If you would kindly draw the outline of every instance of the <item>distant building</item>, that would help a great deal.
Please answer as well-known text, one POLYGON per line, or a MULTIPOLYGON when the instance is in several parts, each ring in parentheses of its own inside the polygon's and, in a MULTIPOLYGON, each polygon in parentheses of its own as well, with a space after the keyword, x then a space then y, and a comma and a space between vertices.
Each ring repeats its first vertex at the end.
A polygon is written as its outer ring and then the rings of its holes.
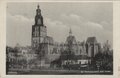
POLYGON ((67 59, 69 58, 65 57, 61 58, 65 61, 62 61, 62 66, 64 67, 70 65, 70 66, 78 69, 83 67, 87 67, 91 62, 91 60, 87 57, 89 56, 83 55, 75 55, 75 57, 69 60, 67 59))
POLYGON ((66 49, 64 50, 70 51, 74 53, 76 54, 74 55, 78 55, 78 45, 75 37, 72 33, 72 30, 70 29, 69 35, 66 40, 65 45, 66 49))
POLYGON ((12 48, 8 46, 6 48, 6 55, 7 53, 6 58, 7 56, 6 61, 8 63, 7 66, 9 68, 14 68, 14 63, 15 65, 16 59, 15 50, 12 48))
POLYGON ((99 52, 101 47, 100 48, 100 43, 97 42, 96 37, 88 37, 86 43, 86 50, 87 54, 89 57, 93 57, 99 52))

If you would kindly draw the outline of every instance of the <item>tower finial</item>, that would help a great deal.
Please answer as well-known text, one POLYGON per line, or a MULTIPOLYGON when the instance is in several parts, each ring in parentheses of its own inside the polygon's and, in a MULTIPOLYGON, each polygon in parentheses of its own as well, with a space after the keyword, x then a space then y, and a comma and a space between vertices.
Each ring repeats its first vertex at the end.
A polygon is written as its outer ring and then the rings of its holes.
POLYGON ((70 35, 72 35, 72 31, 70 26, 69 36, 70 35))
POLYGON ((38 10, 39 8, 39 3, 37 6, 38 10))

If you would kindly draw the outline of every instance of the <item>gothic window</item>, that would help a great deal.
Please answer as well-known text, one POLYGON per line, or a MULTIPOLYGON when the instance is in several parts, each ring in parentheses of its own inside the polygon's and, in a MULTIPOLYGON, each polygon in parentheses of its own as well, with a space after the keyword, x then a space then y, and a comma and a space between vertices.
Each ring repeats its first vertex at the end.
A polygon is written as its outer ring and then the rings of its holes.
POLYGON ((35 27, 35 31, 37 31, 37 27, 35 27))
POLYGON ((36 36, 39 36, 39 32, 37 30, 36 32, 36 36))
POLYGON ((50 54, 53 54, 53 52, 54 51, 50 50, 50 54))
POLYGON ((33 36, 35 36, 35 32, 33 32, 33 36))
POLYGON ((82 51, 80 48, 80 53, 81 55, 82 51))
POLYGON ((34 37, 35 36, 39 36, 39 27, 35 27, 34 37))
POLYGON ((35 26, 35 29, 34 36, 36 36, 36 32, 37 30, 35 26))
POLYGON ((36 31, 39 31, 39 27, 36 27, 36 31))

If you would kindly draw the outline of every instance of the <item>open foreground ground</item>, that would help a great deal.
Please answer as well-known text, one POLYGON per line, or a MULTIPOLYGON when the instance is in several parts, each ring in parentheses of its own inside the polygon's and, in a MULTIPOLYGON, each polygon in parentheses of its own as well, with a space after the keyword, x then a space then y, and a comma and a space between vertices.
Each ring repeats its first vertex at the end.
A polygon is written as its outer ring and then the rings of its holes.
POLYGON ((113 72, 109 71, 88 71, 74 70, 31 70, 27 71, 19 71, 15 72, 17 71, 9 72, 8 71, 8 75, 113 75, 113 72))

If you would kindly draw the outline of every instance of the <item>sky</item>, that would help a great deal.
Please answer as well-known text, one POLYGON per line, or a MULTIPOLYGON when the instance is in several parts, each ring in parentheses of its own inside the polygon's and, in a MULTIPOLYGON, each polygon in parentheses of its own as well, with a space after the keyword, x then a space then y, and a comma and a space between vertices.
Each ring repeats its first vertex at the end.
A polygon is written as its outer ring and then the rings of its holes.
POLYGON ((81 42, 86 40, 88 37, 92 37, 94 36, 96 37, 98 42, 102 44, 104 44, 108 39, 111 46, 113 45, 113 4, 109 2, 37 2, 39 3, 26 2, 17 3, 13 2, 14 3, 10 2, 7 4, 7 8, 6 13, 7 11, 6 27, 7 45, 10 46, 15 46, 17 43, 22 46, 27 46, 31 45, 31 39, 32 25, 34 25, 34 20, 36 12, 37 5, 39 4, 42 12, 42 14, 44 21, 44 25, 47 26, 47 35, 53 37, 54 41, 59 42, 65 42, 67 37, 69 34, 70 27, 71 29, 73 34, 76 38, 76 40, 81 42))

